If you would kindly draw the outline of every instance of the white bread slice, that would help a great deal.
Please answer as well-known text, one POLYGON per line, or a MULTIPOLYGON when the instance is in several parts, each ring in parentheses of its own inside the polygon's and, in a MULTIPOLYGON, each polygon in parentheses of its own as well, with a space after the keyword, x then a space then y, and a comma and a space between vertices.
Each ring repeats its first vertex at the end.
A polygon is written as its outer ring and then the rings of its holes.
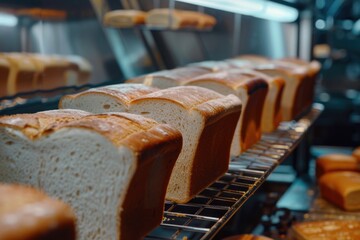
MULTIPOLYGON (((1 168, 9 177, 18 170, 11 168, 14 162, 18 164, 28 162, 39 166, 37 181, 28 180, 28 184, 40 187, 50 195, 60 198, 73 207, 78 217, 79 240, 106 239, 140 239, 161 222, 163 211, 165 193, 170 174, 181 148, 182 137, 179 132, 167 125, 159 124, 153 120, 130 114, 115 114, 89 115, 73 120, 54 120, 53 115, 39 114, 27 115, 19 115, 0 118, 0 128, 2 132, 0 146, 11 151, 0 151, 1 168), (7 138, 13 138, 13 143, 9 146, 7 138), (41 125, 33 126, 32 122, 39 122, 41 125), (26 159, 22 158, 26 154, 26 159)), ((2 174, 0 181, 11 182, 24 182, 23 177, 19 175, 10 179, 4 178, 2 174)))
POLYGON ((187 85, 197 86, 211 89, 224 95, 233 94, 240 98, 243 105, 243 110, 237 125, 231 149, 231 154, 237 156, 239 155, 258 141, 261 137, 261 120, 265 98, 268 91, 268 86, 267 81, 263 79, 264 76, 259 77, 258 73, 244 70, 234 69, 229 70, 200 76, 191 80, 187 81, 187 85))
POLYGON ((70 207, 66 204, 58 200, 50 198, 42 192, 28 186, 0 184, 0 240, 47 240, 76 240, 76 218, 70 207))
POLYGON ((91 64, 84 58, 79 56, 73 55, 69 55, 65 56, 57 56, 58 58, 62 58, 66 61, 67 61, 69 66, 68 67, 65 73, 66 81, 66 85, 69 86, 79 86, 87 84, 89 81, 90 75, 91 77, 92 68, 91 64))
POLYGON ((34 90, 39 72, 36 67, 28 58, 21 54, 17 53, 8 53, 4 54, 0 54, 0 58, 5 58, 10 65, 10 72, 7 79, 7 95, 9 96, 14 95, 21 92, 26 92, 34 90))
MULTIPOLYGON (((126 111, 143 115, 154 119, 160 122, 165 122, 180 130, 183 136, 183 148, 175 165, 169 185, 166 197, 169 200, 180 202, 187 202, 196 194, 226 172, 228 167, 230 147, 231 141, 241 109, 241 104, 239 99, 233 95, 225 97, 213 91, 197 87, 178 87, 166 89, 147 94, 139 95, 138 89, 134 88, 130 91, 129 84, 118 85, 117 94, 102 90, 103 98, 99 98, 100 92, 96 89, 72 96, 66 96, 61 99, 60 103, 60 107, 77 108, 92 112, 107 111, 126 111), (103 103, 97 104, 98 101, 110 104, 111 108, 106 109, 102 107, 103 103), (104 93, 108 93, 107 97, 104 93), (118 104, 111 104, 114 102, 118 104)), ((134 84, 131 86, 142 86, 134 84)))
POLYGON ((106 13, 103 19, 104 26, 119 28, 134 27, 132 26, 143 24, 145 23, 145 19, 147 15, 148 14, 144 12, 139 10, 130 10, 126 9, 128 10, 114 10, 106 13))
POLYGON ((7 96, 8 81, 11 67, 9 61, 4 57, 0 55, 0 86, 1 84, 0 93, 0 98, 6 96, 7 96))
POLYGON ((204 68, 196 67, 185 67, 181 68, 178 68, 170 70, 166 70, 157 72, 147 75, 143 76, 144 77, 143 84, 150 86, 156 87, 162 89, 179 86, 184 85, 186 81, 195 77, 211 72, 210 70, 204 68))
POLYGON ((131 101, 143 95, 151 93, 157 91, 158 89, 140 84, 116 84, 114 85, 109 85, 104 87, 94 88, 77 94, 69 95, 62 97, 59 103, 59 108, 66 109, 68 108, 85 110, 93 113, 116 112, 128 112, 131 101))

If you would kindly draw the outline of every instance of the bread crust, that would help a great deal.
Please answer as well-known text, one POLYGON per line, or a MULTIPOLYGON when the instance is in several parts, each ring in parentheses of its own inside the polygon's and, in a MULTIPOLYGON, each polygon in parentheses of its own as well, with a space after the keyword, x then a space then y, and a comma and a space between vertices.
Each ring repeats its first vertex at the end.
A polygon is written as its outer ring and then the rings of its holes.
POLYGON ((70 207, 60 201, 50 198, 43 193, 27 186, 13 185, 8 185, 0 184, 0 212, 0 239, 5 240, 50 240, 54 239, 58 240, 63 239, 75 240, 76 233, 75 226, 76 218, 70 207))

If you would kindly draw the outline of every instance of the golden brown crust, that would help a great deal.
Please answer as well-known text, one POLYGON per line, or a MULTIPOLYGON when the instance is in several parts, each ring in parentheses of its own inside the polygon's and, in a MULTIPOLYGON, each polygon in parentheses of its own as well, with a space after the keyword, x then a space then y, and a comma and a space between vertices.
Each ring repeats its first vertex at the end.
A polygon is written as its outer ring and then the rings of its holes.
POLYGON ((126 27, 127 26, 131 26, 145 23, 145 19, 147 15, 148 14, 143 11, 137 10, 113 10, 115 11, 108 12, 105 14, 104 19, 104 24, 108 26, 114 26, 114 27, 118 26, 122 26, 126 27))
POLYGON ((357 158, 357 159, 360 164, 360 147, 358 147, 355 149, 354 150, 352 153, 353 156, 357 158))
POLYGON ((16 14, 20 16, 27 16, 32 17, 37 19, 52 20, 62 20, 66 18, 67 17, 67 13, 64 11, 51 9, 35 8, 31 8, 27 9, 22 9, 17 11, 16 14))
POLYGON ((164 9, 153 9, 149 11, 145 21, 147 25, 154 26, 160 26, 165 27, 165 26, 173 28, 195 27, 196 27, 198 23, 198 19, 196 18, 199 16, 194 14, 190 11, 185 11, 174 9, 162 8, 164 9), (171 25, 168 20, 170 15, 172 19, 171 25), (160 18, 162 18, 161 24, 156 20, 160 18))
POLYGON ((30 139, 35 139, 41 137, 45 133, 54 130, 58 128, 63 124, 82 117, 88 115, 89 113, 79 110, 65 109, 67 110, 56 110, 40 112, 33 114, 20 114, 0 117, 0 126, 12 128, 20 131, 26 136, 30 139))
POLYGON ((360 171, 360 162, 357 161, 356 157, 348 155, 342 154, 329 154, 321 156, 316 160, 316 174, 317 178, 319 178, 324 174, 329 173, 327 172, 342 171, 360 171))
POLYGON ((68 239, 75 239, 75 217, 70 207, 59 201, 48 197, 43 193, 29 187, 16 185, 0 185, 0 239, 5 240, 23 240, 54 239, 54 232, 59 236, 61 234, 68 239))
POLYGON ((224 85, 236 90, 240 87, 246 88, 249 94, 250 94, 260 88, 268 88, 268 83, 263 79, 271 79, 264 74, 258 73, 254 71, 241 69, 228 69, 230 70, 206 74, 193 78, 186 82, 186 84, 190 84, 198 82, 216 82, 224 85))
POLYGON ((213 91, 206 89, 198 87, 188 86, 181 86, 172 88, 160 90, 140 97, 131 102, 135 104, 140 101, 146 101, 149 99, 159 99, 171 102, 180 105, 186 109, 191 109, 195 108, 199 105, 206 102, 214 99, 218 99, 224 97, 224 96, 213 91))
POLYGON ((272 238, 269 238, 264 236, 248 234, 243 234, 241 235, 232 236, 222 239, 225 240, 272 240, 272 238))
POLYGON ((78 97, 89 94, 89 95, 96 94, 101 94, 112 97, 124 105, 125 107, 129 105, 132 100, 136 99, 141 96, 157 91, 158 89, 153 87, 142 85, 144 84, 117 84, 98 88, 90 89, 86 91, 71 95, 67 95, 61 98, 59 104, 59 108, 62 108, 63 103, 62 102, 68 99, 75 99, 78 97))
POLYGON ((355 192, 360 192, 360 173, 355 172, 343 171, 339 172, 332 172, 325 174, 320 178, 319 183, 320 190, 322 197, 336 205, 341 208, 345 210, 351 211, 356 210, 360 210, 360 198, 354 204, 352 199, 349 203, 349 195, 355 192))
POLYGON ((178 68, 170 70, 166 70, 158 72, 157 72, 144 76, 144 84, 149 85, 153 85, 149 83, 152 79, 161 79, 173 81, 175 86, 183 85, 187 81, 193 78, 210 72, 210 70, 204 68, 198 67, 193 67, 189 66, 189 67, 178 68))
POLYGON ((304 240, 311 239, 318 239, 335 240, 344 239, 351 240, 355 240, 360 239, 360 221, 351 220, 329 220, 325 221, 317 221, 298 223, 292 226, 291 234, 294 239, 304 240))

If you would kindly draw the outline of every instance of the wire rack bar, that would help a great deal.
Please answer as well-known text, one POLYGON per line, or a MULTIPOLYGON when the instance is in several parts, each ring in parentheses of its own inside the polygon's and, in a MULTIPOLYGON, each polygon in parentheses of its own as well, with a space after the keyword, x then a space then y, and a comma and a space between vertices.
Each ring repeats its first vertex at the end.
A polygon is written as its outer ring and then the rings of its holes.
POLYGON ((228 172, 214 183, 200 193, 189 202, 185 204, 178 204, 171 202, 166 202, 165 207, 164 218, 162 224, 147 236, 146 239, 212 239, 216 234, 239 209, 246 201, 262 184, 273 170, 285 159, 291 154, 298 145, 305 134, 315 121, 323 110, 323 106, 315 103, 310 111, 297 121, 285 122, 281 123, 278 129, 271 133, 263 135, 261 140, 250 149, 245 152, 240 156, 231 160, 228 172))

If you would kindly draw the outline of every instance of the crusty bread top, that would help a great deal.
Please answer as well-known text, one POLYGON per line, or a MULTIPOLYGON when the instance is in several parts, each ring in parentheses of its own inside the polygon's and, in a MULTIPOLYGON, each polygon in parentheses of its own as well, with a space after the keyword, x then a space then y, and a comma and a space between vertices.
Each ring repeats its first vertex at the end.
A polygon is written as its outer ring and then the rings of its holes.
POLYGON ((59 105, 61 109, 62 104, 62 100, 63 101, 67 99, 76 99, 77 97, 89 94, 95 94, 93 93, 103 94, 114 97, 126 106, 128 106, 132 100, 133 100, 143 95, 157 91, 159 89, 141 84, 117 84, 113 85, 110 85, 102 87, 90 89, 76 94, 71 95, 67 95, 61 98, 59 105))
POLYGON ((164 139, 173 140, 181 135, 178 131, 167 125, 158 123, 152 119, 143 117, 139 115, 124 113, 105 113, 103 114, 89 115, 71 122, 62 125, 61 128, 67 128, 71 127, 78 128, 86 128, 98 132, 111 141, 116 146, 127 145, 127 146, 131 145, 134 150, 142 149, 145 145, 153 145, 164 141, 164 139), (134 137, 135 133, 137 137, 134 137))
MULTIPOLYGON (((123 10, 114 10, 106 13, 104 17, 104 24, 108 25, 112 25, 112 23, 115 23, 116 25, 116 20, 123 19, 125 18, 130 20, 132 24, 143 24, 147 15, 147 13, 143 11, 139 10, 127 10, 121 9, 123 10)), ((130 22, 128 22, 127 23, 130 27, 130 22)))
POLYGON ((259 64, 268 63, 271 61, 269 58, 263 56, 251 54, 244 54, 246 55, 241 55, 236 57, 235 59, 239 59, 251 62, 255 64, 259 64))
POLYGON ((150 80, 155 78, 160 79, 166 79, 175 81, 180 83, 177 85, 180 85, 190 79, 203 74, 209 73, 211 71, 206 69, 198 67, 181 67, 183 68, 178 68, 170 70, 166 70, 153 73, 146 76, 144 82, 145 84, 150 80))
POLYGON ((338 172, 333 172, 327 173, 322 176, 319 181, 320 185, 325 185, 337 192, 341 193, 341 195, 345 196, 351 192, 354 191, 360 191, 360 173, 356 172, 346 171, 340 171, 338 172))
POLYGON ((90 114, 82 110, 64 109, 66 110, 53 110, 35 113, 36 114, 20 114, 0 117, 0 126, 13 128, 22 131, 24 135, 31 139, 35 139, 41 136, 45 132, 49 131, 55 128, 60 125, 79 118, 90 114))
POLYGON ((31 139, 35 139, 64 128, 81 128, 91 130, 99 133, 111 141, 116 146, 126 145, 136 151, 141 150, 165 141, 166 140, 171 141, 181 139, 181 133, 166 124, 159 124, 154 120, 138 115, 123 113, 89 114, 83 111, 67 109, 68 110, 56 110, 45 112, 41 112, 33 114, 20 114, 12 116, 0 117, 0 127, 3 126, 23 131, 24 135, 31 139))
POLYGON ((315 75, 316 74, 320 71, 321 67, 321 63, 315 60, 314 60, 310 62, 305 61, 297 58, 283 58, 278 60, 278 61, 287 62, 299 65, 300 66, 304 66, 308 68, 311 75, 315 75))
POLYGON ((43 193, 30 187, 25 186, 0 184, 0 239, 30 239, 31 236, 35 236, 53 229, 53 228, 62 224, 73 225, 74 227, 75 218, 74 214, 69 206, 57 200, 50 198, 43 193))
POLYGON ((235 90, 239 88, 245 88, 249 94, 250 94, 260 88, 268 88, 268 82, 264 79, 271 79, 264 74, 259 74, 256 72, 250 70, 234 69, 230 69, 230 70, 212 73, 206 74, 192 79, 186 82, 190 84, 198 82, 216 82, 229 87, 235 90))
POLYGON ((20 71, 37 71, 37 69, 35 65, 30 59, 19 53, 11 53, 1 54, 0 52, 0 57, 2 57, 6 59, 10 64, 12 66, 16 66, 16 68, 20 71))
POLYGON ((29 8, 25 9, 21 9, 17 11, 16 12, 17 15, 24 16, 28 16, 41 19, 56 20, 61 20, 66 18, 67 14, 65 11, 59 10, 50 9, 38 8, 29 8))
POLYGON ((70 64, 71 63, 64 58, 60 56, 52 55, 31 54, 26 54, 22 56, 24 57, 22 58, 27 58, 33 61, 40 70, 42 70, 47 67, 68 67, 70 64))
POLYGON ((304 77, 308 75, 308 71, 307 71, 306 67, 300 66, 286 62, 273 62, 266 64, 262 64, 254 65, 253 69, 261 71, 265 70, 268 71, 268 70, 272 71, 276 71, 285 75, 291 76, 304 77))
POLYGON ((203 88, 190 86, 179 86, 176 87, 160 90, 140 97, 133 101, 133 103, 144 100, 149 99, 158 99, 165 100, 177 103, 187 109, 191 109, 202 103, 215 99, 223 98, 224 96, 214 91, 203 88))
POLYGON ((180 26, 196 26, 198 22, 198 15, 192 14, 191 13, 193 12, 189 11, 185 11, 176 9, 164 8, 159 8, 157 9, 153 9, 148 12, 146 20, 146 23, 151 25, 152 24, 152 20, 155 16, 155 18, 159 16, 167 16, 171 15, 172 18, 177 18, 180 22, 180 26))

